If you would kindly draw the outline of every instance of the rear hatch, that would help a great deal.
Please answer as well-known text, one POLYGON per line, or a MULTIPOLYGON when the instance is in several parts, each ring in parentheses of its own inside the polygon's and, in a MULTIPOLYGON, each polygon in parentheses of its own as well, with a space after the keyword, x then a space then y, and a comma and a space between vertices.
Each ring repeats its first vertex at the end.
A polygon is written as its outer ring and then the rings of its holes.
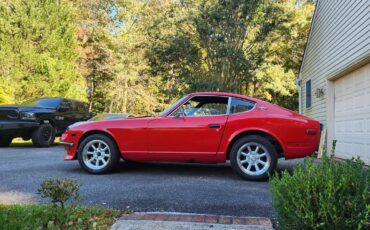
POLYGON ((17 120, 19 117, 19 109, 16 107, 14 107, 0 106, 0 120, 17 120))

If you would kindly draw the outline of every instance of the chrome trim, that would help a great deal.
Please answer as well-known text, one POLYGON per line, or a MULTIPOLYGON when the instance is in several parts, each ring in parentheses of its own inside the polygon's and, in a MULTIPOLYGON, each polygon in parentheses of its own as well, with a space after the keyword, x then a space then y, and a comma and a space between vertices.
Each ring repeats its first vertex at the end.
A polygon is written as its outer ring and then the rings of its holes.
MULTIPOLYGON (((189 98, 180 105, 167 116, 168 117, 174 117, 176 116, 172 115, 174 113, 183 105, 193 98, 196 97, 204 96, 209 97, 221 97, 228 98, 228 105, 229 105, 230 100, 230 96, 224 96, 220 95, 222 96, 216 95, 191 95, 189 98)), ((216 115, 211 115, 195 116, 184 116, 187 117, 202 117, 219 116, 223 116, 228 115, 228 107, 227 108, 226 114, 216 115)))
POLYGON ((59 142, 59 144, 71 147, 73 147, 73 143, 69 142, 59 142))
POLYGON ((227 112, 227 113, 225 114, 230 115, 231 103, 232 97, 229 96, 228 99, 227 112))

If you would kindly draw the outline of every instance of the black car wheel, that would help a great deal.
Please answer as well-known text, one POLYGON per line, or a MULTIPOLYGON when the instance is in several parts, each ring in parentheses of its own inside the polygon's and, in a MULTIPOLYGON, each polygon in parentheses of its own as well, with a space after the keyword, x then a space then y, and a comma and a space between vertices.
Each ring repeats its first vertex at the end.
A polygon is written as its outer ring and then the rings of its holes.
POLYGON ((32 134, 32 141, 35 147, 48 147, 54 143, 55 137, 55 128, 50 124, 44 123, 46 124, 41 124, 32 134))
POLYGON ((268 178, 268 174, 272 172, 276 168, 277 164, 277 155, 276 150, 272 144, 265 138, 260 136, 254 135, 250 135, 242 138, 236 141, 232 147, 230 154, 230 161, 233 171, 240 176, 246 179, 258 181, 259 180, 264 180, 268 178))
POLYGON ((110 138, 104 135, 100 134, 96 134, 89 136, 83 140, 78 149, 78 160, 81 167, 86 171, 93 174, 102 174, 110 172, 114 170, 118 165, 120 161, 120 155, 117 147, 114 141, 110 138))
POLYGON ((0 147, 8 147, 11 143, 13 138, 8 136, 4 136, 6 135, 0 137, 0 147))

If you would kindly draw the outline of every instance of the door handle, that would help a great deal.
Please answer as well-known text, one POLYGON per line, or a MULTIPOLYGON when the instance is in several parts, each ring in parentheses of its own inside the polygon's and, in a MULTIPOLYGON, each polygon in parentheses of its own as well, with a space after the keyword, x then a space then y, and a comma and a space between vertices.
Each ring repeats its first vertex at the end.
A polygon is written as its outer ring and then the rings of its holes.
POLYGON ((208 127, 211 128, 219 128, 222 126, 219 124, 209 124, 208 127))

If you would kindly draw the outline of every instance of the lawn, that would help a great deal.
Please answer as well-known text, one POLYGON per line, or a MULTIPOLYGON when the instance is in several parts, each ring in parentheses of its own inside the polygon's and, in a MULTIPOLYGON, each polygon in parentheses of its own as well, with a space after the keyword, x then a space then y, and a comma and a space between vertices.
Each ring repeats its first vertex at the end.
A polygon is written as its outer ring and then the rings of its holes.
POLYGON ((48 205, 33 204, 31 205, 0 205, 0 223, 1 229, 7 230, 8 229, 108 229, 119 216, 120 212, 116 210, 110 209, 79 207, 67 207, 63 209, 59 207, 48 205))

